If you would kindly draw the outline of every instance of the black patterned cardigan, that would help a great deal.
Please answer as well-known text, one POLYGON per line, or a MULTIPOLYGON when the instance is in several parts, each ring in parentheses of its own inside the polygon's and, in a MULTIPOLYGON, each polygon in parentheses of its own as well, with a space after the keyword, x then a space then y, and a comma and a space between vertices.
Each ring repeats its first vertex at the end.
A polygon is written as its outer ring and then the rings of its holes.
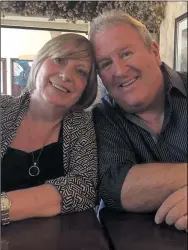
MULTIPOLYGON (((95 206, 96 198, 97 174, 97 150, 95 133, 91 113, 84 111, 82 112, 71 112, 63 119, 63 141, 62 146, 63 160, 62 165, 64 169, 65 176, 50 180, 45 182, 54 185, 62 197, 61 210, 62 213, 67 213, 84 210, 95 206)), ((23 118, 28 109, 30 100, 30 94, 27 92, 16 98, 11 96, 3 95, 1 97, 1 160, 10 145, 23 118)))

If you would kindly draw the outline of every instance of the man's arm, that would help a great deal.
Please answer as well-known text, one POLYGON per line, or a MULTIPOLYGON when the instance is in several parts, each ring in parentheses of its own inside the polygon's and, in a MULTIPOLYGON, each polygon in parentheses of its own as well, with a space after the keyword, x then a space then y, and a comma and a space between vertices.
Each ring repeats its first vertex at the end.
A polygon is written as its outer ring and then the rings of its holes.
POLYGON ((175 164, 171 163, 153 163, 149 164, 143 164, 137 165, 131 168, 128 173, 124 181, 121 192, 121 201, 123 208, 129 211, 138 212, 143 212, 154 211, 159 208, 165 199, 171 194, 182 187, 187 186, 187 163, 179 163, 175 164))
POLYGON ((98 145, 99 169, 99 195, 103 200, 107 207, 122 210, 142 212, 152 211, 156 210, 169 195, 183 186, 187 185, 187 164, 185 163, 174 164, 170 163, 156 163, 138 164, 134 150, 124 128, 122 127, 117 115, 113 108, 107 109, 99 105, 94 108, 93 113, 98 145))

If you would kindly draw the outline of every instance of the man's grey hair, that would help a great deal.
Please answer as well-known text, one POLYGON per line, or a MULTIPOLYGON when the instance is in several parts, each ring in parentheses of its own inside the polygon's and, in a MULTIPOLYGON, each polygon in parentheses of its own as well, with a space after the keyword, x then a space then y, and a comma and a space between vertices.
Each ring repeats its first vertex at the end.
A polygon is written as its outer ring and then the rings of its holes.
POLYGON ((144 24, 143 24, 139 21, 128 14, 122 11, 118 10, 114 10, 106 12, 93 19, 90 25, 89 38, 92 43, 94 42, 95 35, 98 33, 102 32, 106 28, 114 27, 115 25, 122 24, 127 24, 133 27, 140 35, 143 38, 145 46, 149 49, 147 50, 151 50, 152 42, 152 38, 149 31, 144 24))

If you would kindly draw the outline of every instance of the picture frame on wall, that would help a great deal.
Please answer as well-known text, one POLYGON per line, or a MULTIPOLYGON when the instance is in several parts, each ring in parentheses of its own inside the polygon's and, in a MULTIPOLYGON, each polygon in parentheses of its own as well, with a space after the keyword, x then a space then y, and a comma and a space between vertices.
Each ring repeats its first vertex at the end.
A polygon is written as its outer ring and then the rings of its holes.
POLYGON ((187 24, 188 20, 188 12, 184 14, 175 19, 175 26, 174 45, 174 68, 176 71, 180 71, 187 72, 187 48, 188 50, 187 42, 188 28, 187 24))
POLYGON ((12 58, 11 61, 11 70, 12 88, 12 95, 15 96, 19 96, 25 88, 26 87, 29 74, 32 63, 32 60, 21 60, 16 58, 12 58))

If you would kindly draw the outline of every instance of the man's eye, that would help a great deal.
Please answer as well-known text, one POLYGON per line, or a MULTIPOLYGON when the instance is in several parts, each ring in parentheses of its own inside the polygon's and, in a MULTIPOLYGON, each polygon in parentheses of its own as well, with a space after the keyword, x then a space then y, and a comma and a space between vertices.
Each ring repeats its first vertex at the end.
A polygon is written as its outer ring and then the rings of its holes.
POLYGON ((121 55, 121 58, 124 59, 126 59, 130 57, 133 53, 130 51, 125 51, 127 52, 123 52, 121 55))
POLYGON ((107 68, 110 64, 110 60, 109 62, 104 62, 100 64, 99 65, 99 70, 103 70, 107 68))
POLYGON ((77 69, 77 73, 81 76, 86 77, 88 76, 88 73, 85 71, 81 69, 77 69))

